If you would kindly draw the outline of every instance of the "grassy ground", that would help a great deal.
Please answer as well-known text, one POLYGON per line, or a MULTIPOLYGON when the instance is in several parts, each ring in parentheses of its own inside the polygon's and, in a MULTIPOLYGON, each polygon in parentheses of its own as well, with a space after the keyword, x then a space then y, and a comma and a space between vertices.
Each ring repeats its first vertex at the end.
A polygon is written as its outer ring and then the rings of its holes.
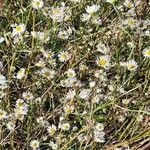
POLYGON ((34 149, 49 150, 53 149, 64 150, 150 150, 150 41, 150 19, 150 3, 146 0, 81 0, 42 0, 5 0, 3 2, 0 19, 0 150, 23 150, 34 149))

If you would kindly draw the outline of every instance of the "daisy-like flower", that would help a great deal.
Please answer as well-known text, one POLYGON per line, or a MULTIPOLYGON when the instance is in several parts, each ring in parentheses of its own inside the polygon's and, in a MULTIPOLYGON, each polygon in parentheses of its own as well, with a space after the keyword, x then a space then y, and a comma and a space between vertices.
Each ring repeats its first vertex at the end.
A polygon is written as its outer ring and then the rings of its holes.
POLYGON ((14 123, 10 121, 10 122, 7 123, 7 128, 12 131, 12 129, 13 131, 15 127, 15 123, 14 123))
POLYGON ((130 8, 134 7, 133 2, 132 4, 131 0, 125 0, 125 2, 123 3, 126 7, 130 8))
POLYGON ((95 13, 99 10, 100 6, 98 5, 93 5, 91 6, 87 6, 86 8, 86 12, 91 15, 95 13))
POLYGON ((104 135, 105 137, 105 132, 96 130, 94 130, 94 139, 96 142, 103 143, 105 142, 105 138, 104 135))
POLYGON ((99 59, 98 57, 96 62, 98 66, 101 66, 105 68, 108 68, 110 64, 109 61, 110 63, 110 57, 107 55, 103 55, 105 56, 100 56, 99 59))
POLYGON ((82 99, 88 99, 90 95, 91 91, 91 89, 84 89, 79 93, 79 97, 82 99))
POLYGON ((99 131, 103 131, 104 129, 104 125, 101 123, 97 123, 95 127, 95 129, 99 131))
POLYGON ((57 73, 55 71, 47 68, 43 68, 40 73, 41 73, 41 75, 49 80, 53 78, 55 77, 53 76, 57 73))
POLYGON ((135 60, 131 59, 133 60, 129 60, 126 64, 127 69, 131 71, 136 71, 136 70, 138 66, 135 60))
POLYGON ((57 144, 52 141, 51 141, 49 145, 50 146, 51 146, 53 150, 57 150, 58 146, 57 144))
POLYGON ((84 14, 81 16, 81 20, 84 22, 85 21, 89 21, 91 17, 89 14, 84 14))
POLYGON ((43 48, 41 51, 44 57, 48 59, 49 57, 51 59, 53 57, 53 53, 49 50, 50 51, 45 51, 43 48))
POLYGON ((131 18, 133 17, 129 18, 128 18, 125 20, 123 22, 124 25, 128 25, 131 29, 132 28, 136 27, 137 23, 136 25, 137 21, 138 20, 131 18))
POLYGON ((32 100, 34 98, 32 93, 28 91, 29 92, 23 92, 22 97, 24 98, 22 99, 28 100, 32 100))
POLYGON ((6 84, 6 77, 0 74, 0 85, 2 85, 6 84))
POLYGON ((61 7, 52 7, 51 9, 50 16, 53 20, 54 21, 58 22, 62 22, 64 18, 65 14, 65 7, 63 6, 61 7))
POLYGON ((18 79, 22 79, 25 75, 25 70, 26 69, 22 68, 18 71, 16 78, 18 79))
POLYGON ((30 146, 33 150, 37 150, 39 148, 39 144, 40 144, 38 140, 33 140, 30 142, 30 146))
POLYGON ((96 46, 98 51, 104 54, 107 54, 110 50, 106 45, 100 42, 100 44, 99 42, 97 46, 96 46))
POLYGON ((41 0, 32 0, 31 4, 34 9, 38 9, 37 10, 42 8, 44 4, 45 3, 41 0))
POLYGON ((58 55, 60 61, 63 62, 64 62, 70 59, 70 56, 68 52, 66 51, 62 51, 64 52, 60 52, 58 55))
POLYGON ((7 118, 7 112, 1 109, 0 110, 0 120, 7 118))
POLYGON ((73 99, 74 98, 76 94, 75 90, 69 90, 69 91, 66 96, 66 99, 73 99))
POLYGON ((13 29, 12 35, 13 37, 16 36, 20 35, 25 32, 26 28, 25 24, 18 24, 20 25, 16 25, 13 29))
POLYGON ((76 75, 76 74, 74 70, 73 69, 69 69, 65 72, 69 78, 77 76, 76 75))
POLYGON ((71 114, 74 110, 74 106, 72 105, 66 105, 64 108, 64 112, 67 114, 71 114))
POLYGON ((144 57, 149 58, 150 58, 150 47, 146 48, 143 50, 143 53, 144 57))
POLYGON ((48 133, 52 136, 54 135, 57 129, 55 125, 53 124, 47 128, 48 133))
POLYGON ((18 99, 16 102, 16 107, 22 107, 24 102, 24 100, 22 99, 18 99))
POLYGON ((63 124, 59 124, 59 128, 60 128, 64 131, 68 131, 70 128, 70 124, 68 123, 61 123, 63 124))

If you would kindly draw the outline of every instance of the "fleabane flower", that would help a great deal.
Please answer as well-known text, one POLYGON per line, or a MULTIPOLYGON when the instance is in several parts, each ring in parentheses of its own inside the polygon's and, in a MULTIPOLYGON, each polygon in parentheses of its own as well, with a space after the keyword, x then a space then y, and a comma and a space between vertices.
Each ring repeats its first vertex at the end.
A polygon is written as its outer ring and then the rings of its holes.
POLYGON ((134 7, 133 2, 132 4, 131 0, 125 0, 125 2, 123 3, 126 7, 130 8, 134 7))
POLYGON ((50 17, 54 20, 52 21, 58 22, 62 22, 64 20, 65 12, 65 7, 63 6, 61 7, 53 7, 51 8, 50 17))
POLYGON ((59 126, 59 128, 63 130, 64 131, 68 131, 70 128, 70 124, 68 123, 60 123, 59 126))
POLYGON ((75 90, 69 90, 69 91, 66 95, 66 99, 73 99, 74 98, 76 94, 75 90))
POLYGON ((143 50, 143 53, 144 57, 149 58, 150 58, 150 47, 146 48, 143 50))
POLYGON ((7 112, 1 109, 0 110, 0 120, 7 118, 7 112))
POLYGON ((136 71, 137 67, 138 67, 137 62, 133 59, 131 60, 129 60, 126 64, 127 69, 131 71, 136 71))
POLYGON ((16 78, 18 79, 22 79, 25 75, 25 70, 26 69, 22 68, 18 71, 16 78))
POLYGON ((65 62, 65 61, 69 60, 70 56, 70 54, 66 51, 62 51, 64 52, 60 52, 58 55, 59 59, 61 62, 65 62))
POLYGON ((30 146, 33 150, 37 150, 39 148, 39 144, 40 144, 38 140, 33 140, 30 142, 30 146))
POLYGON ((64 112, 67 114, 69 114, 73 113, 74 109, 74 105, 71 105, 67 104, 64 108, 64 112))
POLYGON ((54 135, 57 129, 55 125, 53 124, 47 128, 48 133, 52 136, 53 135, 54 135))
POLYGON ((90 95, 91 91, 91 89, 84 89, 79 93, 79 97, 82 99, 88 99, 90 95))
POLYGON ((37 10, 42 8, 44 4, 45 3, 41 0, 32 0, 31 4, 34 9, 38 9, 37 10))
POLYGON ((93 5, 91 6, 87 6, 86 8, 86 12, 91 15, 95 13, 99 10, 100 6, 98 5, 93 5))
POLYGON ((96 62, 98 66, 103 66, 101 67, 108 68, 110 65, 110 57, 108 55, 105 55, 98 57, 96 62))
POLYGON ((20 25, 16 25, 13 29, 12 34, 13 38, 14 36, 18 36, 24 33, 26 29, 26 25, 24 24, 18 24, 20 25))
POLYGON ((23 92, 23 93, 22 95, 23 99, 28 100, 33 100, 33 98, 34 98, 32 93, 28 91, 27 92, 23 92))
POLYGON ((74 70, 73 69, 69 69, 65 72, 69 78, 77 76, 76 75, 76 74, 74 70))

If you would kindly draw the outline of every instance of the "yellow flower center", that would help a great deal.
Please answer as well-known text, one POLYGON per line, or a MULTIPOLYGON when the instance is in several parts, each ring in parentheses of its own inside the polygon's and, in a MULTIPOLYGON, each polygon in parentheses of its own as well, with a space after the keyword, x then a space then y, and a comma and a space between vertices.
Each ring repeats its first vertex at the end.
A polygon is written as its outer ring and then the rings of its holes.
POLYGON ((128 20, 128 25, 133 25, 134 24, 134 20, 128 20))
POLYGON ((54 128, 50 128, 49 131, 49 132, 52 136, 55 132, 55 129, 54 128))
POLYGON ((129 69, 132 69, 136 66, 134 64, 130 64, 128 65, 129 69))
POLYGON ((150 49, 145 52, 146 54, 146 55, 150 56, 150 49))
POLYGON ((101 59, 98 61, 99 65, 106 65, 107 61, 105 59, 101 59))
POLYGON ((4 116, 3 115, 3 112, 0 112, 0 117, 4 116))
POLYGON ((40 5, 40 2, 36 2, 35 5, 38 6, 40 5))
POLYGON ((21 27, 20 26, 16 26, 16 31, 20 31, 21 29, 21 27))
POLYGON ((52 10, 52 13, 56 15, 59 14, 60 14, 60 9, 56 8, 52 10))

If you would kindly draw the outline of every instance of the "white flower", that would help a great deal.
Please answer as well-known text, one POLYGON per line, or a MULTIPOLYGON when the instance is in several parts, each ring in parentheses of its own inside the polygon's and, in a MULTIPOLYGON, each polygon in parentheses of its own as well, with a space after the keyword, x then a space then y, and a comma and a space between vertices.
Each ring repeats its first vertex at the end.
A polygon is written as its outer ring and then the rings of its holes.
POLYGON ((30 142, 30 146, 33 150, 37 150, 39 148, 39 144, 40 144, 38 140, 33 140, 30 142))
POLYGON ((64 52, 60 52, 58 55, 60 61, 63 62, 64 62, 70 59, 70 54, 66 51, 62 51, 64 52))
POLYGON ((98 66, 103 66, 101 67, 108 68, 110 66, 110 62, 109 64, 110 60, 110 57, 107 55, 103 55, 105 56, 101 56, 97 58, 97 62, 96 60, 98 66))
POLYGON ((7 112, 1 109, 0 110, 0 120, 7 118, 7 112))
POLYGON ((63 124, 59 124, 59 128, 60 128, 64 131, 68 131, 70 128, 70 124, 68 123, 61 123, 63 124))
POLYGON ((89 21, 91 17, 89 14, 83 14, 81 18, 81 19, 84 23, 84 21, 89 21))
POLYGON ((47 58, 52 58, 53 56, 53 55, 52 51, 49 51, 51 50, 45 51, 43 48, 41 51, 44 57, 47 58))
POLYGON ((29 92, 23 92, 22 97, 26 100, 33 100, 33 98, 34 98, 32 93, 28 91, 29 92))
POLYGON ((95 127, 95 129, 99 131, 103 131, 104 129, 104 125, 101 123, 97 123, 95 127))
POLYGON ((130 8, 134 7, 133 2, 132 4, 131 0, 125 0, 125 2, 123 3, 126 7, 130 8))
POLYGON ((89 83, 90 87, 91 88, 92 88, 97 84, 95 83, 97 82, 93 81, 89 83))
POLYGON ((54 21, 58 22, 62 22, 64 18, 65 14, 65 7, 52 7, 51 10, 50 16, 53 20, 54 21))
POLYGON ((137 20, 131 17, 132 18, 128 18, 125 20, 123 22, 124 25, 127 25, 131 28, 133 28, 137 26, 137 20))
POLYGON ((100 6, 98 5, 94 5, 90 6, 87 6, 86 8, 86 12, 91 15, 91 14, 95 13, 99 10, 100 6))
POLYGON ((118 0, 107 0, 105 1, 112 4, 116 2, 118 0))
POLYGON ((54 77, 56 73, 55 71, 47 68, 43 68, 40 73, 41 73, 43 77, 47 78, 49 80, 53 78, 54 78, 54 77))
POLYGON ((53 124, 47 128, 48 133, 52 136, 53 135, 54 135, 57 129, 55 125, 53 124))
POLYGON ((13 37, 16 36, 20 35, 25 32, 26 27, 25 24, 18 24, 20 25, 16 25, 13 29, 12 34, 13 37))
POLYGON ((73 99, 74 98, 76 94, 75 90, 69 90, 69 91, 66 96, 66 99, 73 99))
POLYGON ((18 99, 16 102, 16 107, 22 107, 24 103, 24 100, 22 99, 18 99))
POLYGON ((69 78, 71 77, 75 77, 76 75, 75 71, 73 69, 69 69, 65 72, 69 78))
POLYGON ((90 89, 84 89, 80 92, 79 97, 82 99, 88 99, 90 95, 91 91, 90 89))
POLYGON ((95 130, 94 131, 94 139, 96 142, 103 143, 105 142, 105 137, 104 139, 105 133, 106 132, 95 130))
POLYGON ((6 84, 6 77, 0 74, 0 85, 2 85, 6 84))
POLYGON ((18 79, 22 79, 25 75, 25 70, 26 69, 22 68, 18 71, 16 78, 18 79))
POLYGON ((143 50, 143 53, 144 57, 149 58, 150 58, 150 47, 146 48, 143 50))
POLYGON ((73 112, 74 110, 74 106, 72 105, 66 105, 64 108, 64 112, 67 114, 69 114, 73 112))
POLYGON ((42 0, 32 0, 31 4, 34 9, 41 9, 43 7, 44 3, 42 0))
POLYGON ((0 43, 4 42, 5 39, 2 37, 0 37, 0 43))
POLYGON ((131 59, 133 60, 129 60, 126 64, 127 69, 131 71, 135 71, 136 70, 138 66, 135 60, 131 59))
POLYGON ((15 126, 15 123, 14 123, 10 121, 10 122, 7 123, 7 128, 10 130, 14 130, 15 126))
POLYGON ((106 54, 110 52, 110 49, 104 44, 100 42, 97 46, 96 46, 98 51, 104 54, 106 54))
POLYGON ((59 38, 64 40, 69 38, 69 33, 66 31, 59 31, 58 36, 59 38))
POLYGON ((59 146, 55 143, 51 141, 49 145, 50 146, 51 146, 53 150, 56 150, 58 147, 59 146))

